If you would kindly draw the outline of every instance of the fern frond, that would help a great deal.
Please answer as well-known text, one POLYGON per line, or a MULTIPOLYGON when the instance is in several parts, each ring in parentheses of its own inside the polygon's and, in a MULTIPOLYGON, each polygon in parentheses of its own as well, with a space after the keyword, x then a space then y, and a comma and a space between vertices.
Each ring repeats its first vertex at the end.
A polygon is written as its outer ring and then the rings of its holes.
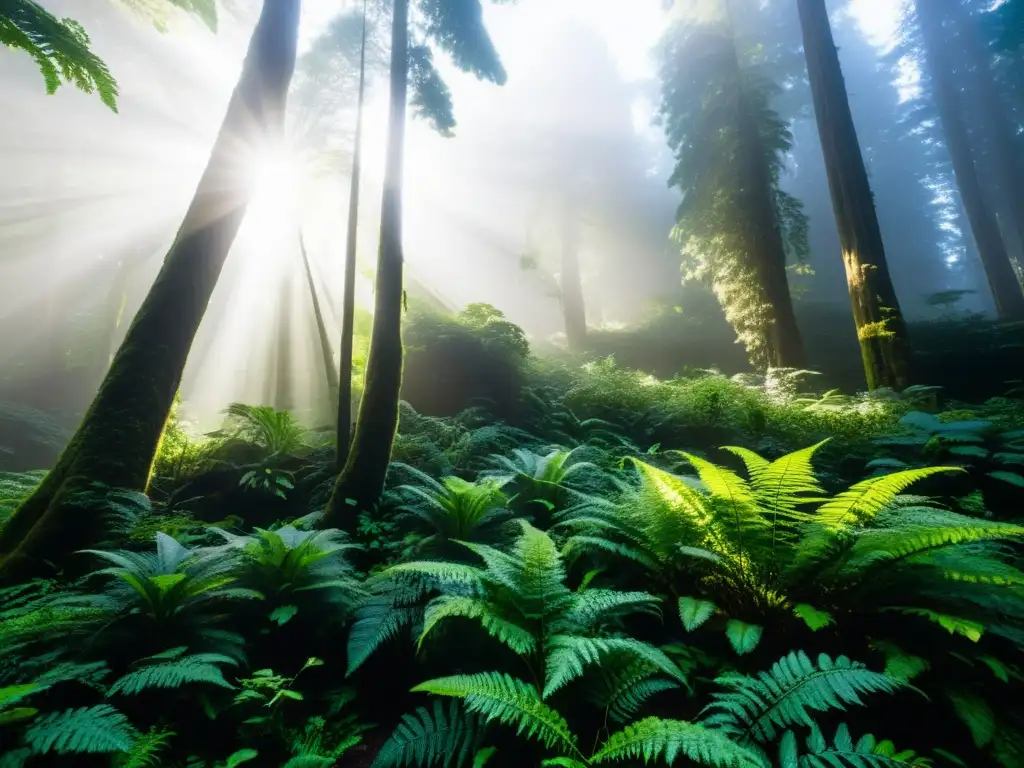
POLYGON ((630 592, 592 588, 576 595, 570 608, 562 619, 552 625, 553 631, 557 631, 560 626, 592 630, 601 622, 631 613, 641 612, 660 616, 660 598, 645 592, 630 592))
POLYGON ((357 669, 380 647, 397 636, 402 629, 412 624, 419 613, 416 609, 405 606, 397 605, 394 595, 379 595, 371 598, 363 603, 356 612, 355 620, 350 631, 347 646, 348 669, 346 673, 350 675, 357 669))
POLYGON ((943 472, 964 471, 958 467, 928 467, 911 469, 866 479, 841 492, 817 508, 816 517, 819 522, 834 531, 868 521, 890 505, 901 492, 914 483, 943 472))
POLYGON ((912 750, 898 752, 890 741, 878 742, 872 734, 866 734, 854 743, 846 723, 838 726, 833 742, 829 744, 816 724, 812 723, 810 733, 807 739, 808 754, 800 755, 796 735, 791 731, 786 731, 779 744, 779 765, 796 768, 897 768, 904 766, 924 768, 932 764, 930 760, 917 756, 912 750))
POLYGON ((685 721, 663 719, 652 717, 637 722, 614 734, 606 741, 592 758, 592 762, 597 763, 621 760, 643 759, 645 763, 655 760, 662 760, 670 766, 679 758, 718 768, 764 768, 764 762, 757 753, 734 742, 723 732, 685 721))
POLYGON ((493 637, 521 655, 528 655, 536 650, 536 640, 530 631, 501 616, 490 602, 477 598, 454 595, 443 595, 430 602, 425 610, 424 627, 417 644, 422 645, 424 639, 437 624, 447 618, 460 617, 475 620, 493 637))
POLYGON ((809 447, 793 452, 769 463, 756 454, 743 448, 731 447, 722 448, 742 458, 746 466, 757 502, 766 514, 779 514, 790 519, 801 520, 808 516, 798 508, 808 503, 822 500, 823 490, 817 480, 811 460, 813 455, 829 441, 825 440, 809 447))
POLYGON ((698 628, 703 624, 717 611, 717 607, 713 602, 685 596, 679 598, 678 604, 680 617, 685 631, 692 631, 698 628))
POLYGON ((103 704, 94 706, 49 713, 35 720, 26 730, 24 738, 36 753, 43 754, 53 751, 60 754, 129 752, 134 744, 136 735, 126 716, 110 705, 103 704))
POLYGON ((537 739, 549 748, 554 747, 577 754, 576 739, 562 715, 543 703, 537 690, 531 685, 508 675, 494 672, 460 675, 430 680, 414 687, 412 691, 462 698, 468 711, 483 716, 487 722, 495 720, 506 725, 515 725, 518 734, 537 739))
POLYGON ((168 746, 168 742, 177 734, 171 731, 154 728, 138 737, 128 753, 115 764, 120 768, 159 768, 161 764, 159 753, 168 746))
POLYGON ((145 690, 154 688, 173 689, 189 683, 206 683, 229 689, 235 688, 224 677, 218 664, 236 665, 235 659, 219 654, 204 653, 177 657, 162 663, 149 664, 122 677, 113 683, 106 695, 135 695, 145 690))
POLYGON ((617 723, 624 723, 631 719, 647 700, 664 691, 677 689, 680 685, 677 681, 659 677, 660 669, 646 660, 612 653, 606 656, 598 670, 594 683, 591 687, 591 697, 597 705, 606 711, 610 719, 617 723))
POLYGON ((547 640, 545 663, 546 671, 543 698, 547 698, 572 680, 582 676, 587 665, 598 663, 603 655, 614 653, 643 660, 669 677, 681 682, 686 682, 682 672, 663 652, 651 645, 632 638, 593 638, 570 635, 555 635, 547 640))
POLYGON ((381 748, 370 768, 401 768, 412 765, 422 767, 440 764, 459 768, 469 762, 479 747, 482 735, 474 718, 463 711, 460 701, 450 700, 447 712, 442 700, 434 700, 432 711, 422 706, 411 714, 404 715, 396 729, 381 748))
POLYGON ((780 659, 766 672, 760 672, 756 677, 740 676, 722 676, 715 681, 728 688, 728 692, 712 694, 713 702, 704 709, 709 713, 704 723, 722 729, 742 744, 751 739, 765 743, 775 738, 779 730, 794 724, 809 725, 813 722, 809 710, 826 711, 832 709, 845 709, 846 705, 861 704, 861 695, 874 692, 894 692, 905 684, 886 675, 869 670, 863 665, 841 656, 834 660, 822 653, 814 663, 803 651, 795 651, 780 659))

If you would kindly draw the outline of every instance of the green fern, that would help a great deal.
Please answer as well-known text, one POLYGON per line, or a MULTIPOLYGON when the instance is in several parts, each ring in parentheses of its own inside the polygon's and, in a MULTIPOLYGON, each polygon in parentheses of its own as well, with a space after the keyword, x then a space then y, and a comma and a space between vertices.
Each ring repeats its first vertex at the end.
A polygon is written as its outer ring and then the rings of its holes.
POLYGON ((42 754, 53 752, 60 754, 130 752, 137 736, 125 715, 108 704, 49 713, 36 719, 26 730, 25 739, 35 752, 42 754))
POLYGON ((205 683, 231 689, 235 687, 226 681, 219 665, 233 665, 237 663, 234 659, 224 655, 208 653, 181 655, 184 649, 179 648, 162 656, 168 660, 147 664, 141 668, 125 675, 113 683, 106 695, 135 695, 145 690, 156 688, 163 689, 175 689, 189 683, 205 683))
POLYGON ((812 723, 806 743, 807 753, 801 755, 796 735, 791 731, 786 731, 779 743, 779 763, 782 768, 896 768, 900 766, 913 766, 924 768, 931 765, 931 760, 918 756, 912 751, 897 751, 890 741, 879 742, 869 733, 854 742, 845 723, 839 726, 830 745, 816 724, 812 723))
POLYGON ((117 113, 118 85, 102 60, 92 52, 90 38, 81 25, 72 19, 58 19, 33 0, 0 0, 0 44, 28 53, 35 61, 45 81, 47 93, 53 95, 62 83, 70 83, 86 93, 97 92, 102 102, 117 113))
POLYGON ((957 467, 927 467, 906 470, 868 479, 855 484, 818 507, 816 517, 822 524, 832 530, 838 530, 868 521, 890 505, 899 494, 913 483, 944 472, 964 471, 957 467))
POLYGON ((612 653, 645 661, 657 669, 663 674, 680 682, 684 682, 685 678, 676 665, 661 651, 646 643, 630 638, 595 638, 565 635, 554 635, 546 640, 545 679, 543 698, 547 698, 572 680, 583 675, 585 666, 599 663, 604 656, 612 653))
POLYGON ((764 763, 759 754, 737 744, 721 731, 690 722, 651 717, 630 725, 610 737, 592 758, 593 763, 642 758, 645 763, 655 760, 662 760, 672 766, 678 758, 718 768, 764 768, 764 763))
POLYGON ((802 650, 788 654, 773 665, 769 671, 758 673, 757 677, 725 676, 715 681, 731 690, 714 694, 712 703, 706 708, 705 724, 719 728, 742 744, 752 740, 764 743, 773 740, 780 730, 794 724, 812 725, 811 710, 822 712, 832 709, 842 709, 851 704, 861 704, 861 695, 874 692, 892 693, 904 686, 903 682, 868 669, 863 665, 841 656, 834 660, 822 653, 814 663, 802 650))
POLYGON ((505 674, 489 672, 433 679, 415 686, 411 691, 462 698, 467 710, 484 718, 487 722, 496 721, 502 724, 516 726, 517 734, 536 739, 549 748, 555 747, 578 755, 575 736, 571 733, 565 719, 556 711, 543 702, 539 693, 534 686, 505 674))
POLYGON ((177 734, 172 731, 153 728, 147 732, 139 735, 129 752, 125 755, 117 757, 115 764, 118 768, 160 768, 161 763, 159 755, 168 745, 169 741, 177 734))
POLYGON ((412 765, 423 767, 440 764, 460 768, 468 763, 479 748, 482 735, 474 718, 463 711, 460 701, 452 700, 446 710, 442 700, 435 700, 432 710, 420 706, 414 713, 405 715, 396 729, 381 748, 371 768, 401 768, 412 765))

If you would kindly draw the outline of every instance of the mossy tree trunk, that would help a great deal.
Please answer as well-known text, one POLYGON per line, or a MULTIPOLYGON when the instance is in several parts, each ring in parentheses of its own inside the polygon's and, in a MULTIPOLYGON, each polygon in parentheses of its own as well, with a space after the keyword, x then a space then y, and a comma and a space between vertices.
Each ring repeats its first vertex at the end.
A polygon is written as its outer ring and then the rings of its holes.
POLYGON ((336 471, 341 472, 349 456, 352 430, 352 392, 356 269, 358 224, 361 172, 363 116, 365 99, 367 26, 367 8, 364 0, 360 60, 360 69, 353 157, 348 206, 342 311, 342 333, 340 347, 340 365, 337 412, 336 449, 336 471))
POLYGON ((390 108, 387 149, 382 199, 380 239, 376 272, 374 313, 363 394, 359 408, 354 436, 346 463, 338 477, 321 522, 321 527, 337 527, 343 524, 351 500, 360 508, 370 508, 377 502, 383 492, 393 441, 398 427, 398 408, 401 386, 403 355, 401 328, 403 299, 402 196, 402 178, 408 78, 408 28, 409 0, 394 0, 390 78, 390 108))
POLYGON ((737 48, 730 4, 727 0, 725 7, 730 43, 734 50, 727 63, 735 80, 736 102, 736 124, 739 142, 742 206, 747 219, 748 241, 753 243, 750 266, 758 279, 762 298, 767 308, 764 335, 767 363, 771 367, 803 368, 805 363, 804 347, 796 319, 786 271, 786 250, 775 204, 768 155, 747 94, 737 48))
POLYGON ((324 365, 325 378, 331 410, 331 418, 334 422, 337 417, 335 411, 338 395, 338 373, 333 360, 333 355, 319 297, 317 293, 311 266, 303 235, 300 230, 299 235, 299 245, 308 289, 314 312, 322 358, 324 365))
POLYGON ((941 123, 957 184, 993 297, 999 319, 1007 321, 1024 320, 1024 292, 1014 270, 993 209, 983 192, 977 162, 965 121, 963 100, 945 48, 951 41, 945 29, 940 3, 918 0, 915 7, 924 43, 926 62, 932 81, 941 123))
POLYGON ((140 308, 78 430, 41 486, 23 503, 0 532, 0 583, 7 583, 49 571, 48 561, 59 565, 68 554, 95 543, 103 528, 102 510, 82 509, 73 503, 76 492, 91 483, 138 490, 145 489, 190 348, 227 255, 244 216, 250 194, 245 162, 262 142, 283 130, 285 104, 295 62, 301 0, 265 0, 242 70, 208 163, 176 238, 153 285, 140 308))
POLYGON ((849 292, 869 389, 886 386, 898 390, 905 388, 909 382, 909 343, 906 329, 888 269, 884 247, 866 169, 858 140, 839 59, 824 0, 797 0, 817 124, 846 271, 849 292))
POLYGON ((296 401, 292 378, 294 371, 292 343, 295 337, 293 327, 294 305, 293 294, 294 288, 293 273, 289 270, 282 276, 279 291, 279 304, 276 327, 276 337, 268 352, 269 363, 268 370, 274 370, 273 388, 270 394, 270 403, 277 410, 290 410, 296 407, 296 401))
POLYGON ((567 192, 562 202, 561 239, 562 251, 559 286, 567 342, 570 349, 576 350, 585 347, 587 336, 586 308, 582 285, 582 278, 579 254, 580 242, 578 214, 579 210, 573 201, 572 192, 567 192))

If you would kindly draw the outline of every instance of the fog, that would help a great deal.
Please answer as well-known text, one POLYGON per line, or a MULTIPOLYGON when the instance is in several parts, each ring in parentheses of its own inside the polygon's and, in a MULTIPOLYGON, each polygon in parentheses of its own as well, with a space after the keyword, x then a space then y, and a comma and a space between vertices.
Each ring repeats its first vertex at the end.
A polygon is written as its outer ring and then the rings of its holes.
MULTIPOLYGON (((451 89, 457 123, 453 137, 440 137, 424 120, 411 120, 406 145, 404 238, 411 292, 431 295, 453 310, 472 302, 490 302, 523 326, 537 343, 556 337, 563 329, 558 291, 559 253, 569 235, 577 240, 589 322, 593 328, 643 323, 657 305, 691 307, 682 297, 708 294, 706 287, 681 285, 678 248, 669 239, 680 194, 667 186, 673 160, 655 117, 660 98, 654 47, 669 21, 660 0, 523 0, 486 8, 485 20, 510 77, 504 88, 476 80, 439 56, 438 66, 451 89)), ((67 84, 49 97, 29 56, 0 49, 2 128, 0 150, 0 360, 4 389, 25 401, 81 409, 110 359, 88 339, 105 338, 100 347, 113 352, 171 242, 202 171, 241 63, 254 15, 244 2, 237 17, 225 16, 217 36, 184 14, 168 16, 166 32, 108 0, 47 0, 46 9, 81 20, 120 85, 119 115, 67 84), (39 378, 57 359, 69 361, 82 377, 39 378)), ((181 392, 190 417, 207 425, 229 401, 259 402, 286 388, 301 411, 323 400, 326 386, 319 374, 312 306, 297 246, 301 226, 330 328, 338 329, 348 173, 305 175, 301 137, 294 137, 288 168, 252 167, 258 192, 194 344, 181 392), (289 348, 294 381, 277 381, 280 349, 289 348)), ((837 2, 834 28, 896 287, 909 317, 934 317, 926 297, 948 289, 972 290, 958 309, 992 310, 942 146, 923 140, 905 119, 920 97, 914 60, 891 58, 903 4, 900 0, 837 2)), ((813 114, 806 94, 790 115, 794 140, 782 186, 803 201, 810 221, 812 277, 794 278, 800 305, 817 302, 848 312, 846 285, 813 114)), ((360 241, 360 302, 369 306, 386 126, 386 77, 371 81, 360 241)), ((343 4, 307 0, 301 34, 307 50, 343 4)), ((342 109, 335 144, 345 147, 353 129, 354 112, 342 109)), ((725 326, 712 299, 692 304, 725 326)))

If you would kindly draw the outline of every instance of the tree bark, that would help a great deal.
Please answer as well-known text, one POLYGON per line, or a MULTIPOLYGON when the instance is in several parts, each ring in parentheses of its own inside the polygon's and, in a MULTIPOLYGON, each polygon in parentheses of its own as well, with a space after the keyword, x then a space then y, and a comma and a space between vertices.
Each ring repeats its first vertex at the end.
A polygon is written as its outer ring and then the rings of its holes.
POLYGON ((817 124, 842 251, 851 303, 863 360, 868 388, 890 387, 899 391, 908 385, 910 348, 906 327, 889 273, 885 251, 868 177, 849 104, 845 83, 824 0, 797 0, 817 124))
POLYGON ((338 373, 333 360, 333 355, 319 297, 316 291, 315 283, 302 232, 299 231, 299 244, 310 297, 313 307, 324 368, 332 421, 337 421, 337 414, 335 410, 338 399, 339 384, 337 379, 338 373))
POLYGON ((729 0, 725 5, 729 38, 734 53, 730 59, 737 92, 736 118, 739 137, 744 211, 749 216, 750 240, 759 244, 752 251, 750 265, 759 280, 763 299, 769 309, 763 334, 766 350, 766 362, 769 367, 803 368, 806 362, 802 339, 796 320, 786 272, 786 253, 775 204, 764 144, 745 93, 729 0))
POLYGON ((361 168, 363 116, 365 97, 367 26, 367 6, 364 0, 358 96, 352 170, 348 206, 342 312, 342 333, 340 347, 340 366, 337 410, 336 471, 341 472, 349 456, 352 430, 352 391, 357 243, 361 168))
POLYGON ((408 28, 409 0, 394 0, 390 81, 390 111, 375 291, 374 313, 363 395, 360 404, 351 449, 345 465, 338 477, 321 521, 321 527, 337 527, 343 523, 351 500, 357 508, 368 509, 376 503, 383 491, 393 442, 398 427, 398 406, 401 387, 403 356, 401 327, 403 299, 402 180, 408 75, 408 28))
POLYGON ((917 0, 915 7, 925 45, 926 63, 932 79, 940 120, 953 166, 956 181, 994 300, 999 319, 1006 321, 1024 320, 1024 293, 1014 271, 993 210, 983 193, 977 165, 963 113, 963 101, 944 49, 950 42, 944 32, 940 4, 922 0, 917 0))
POLYGON ((567 342, 570 349, 577 350, 585 346, 587 337, 586 309, 582 286, 581 270, 579 258, 579 245, 580 247, 578 212, 571 199, 571 193, 567 193, 562 205, 562 250, 560 282, 560 294, 567 342))
POLYGON ((285 105, 295 63, 301 0, 265 0, 242 70, 208 163, 178 234, 153 285, 129 329, 90 408, 60 459, 37 490, 23 503, 0 532, 0 583, 15 581, 50 571, 45 561, 60 563, 68 554, 95 543, 102 535, 104 509, 80 504, 77 492, 93 483, 144 491, 192 342, 245 213, 250 194, 243 163, 260 142, 283 132, 285 105))
POLYGON ((1002 94, 996 84, 991 68, 988 53, 976 23, 957 2, 942 4, 959 33, 956 37, 963 42, 956 50, 962 51, 966 61, 965 76, 967 84, 966 95, 972 98, 971 109, 965 114, 989 145, 993 155, 992 169, 997 185, 1006 202, 1007 213, 1005 225, 1011 236, 1005 239, 1012 251, 1012 243, 1024 243, 1024 161, 1021 146, 1016 140, 1015 127, 1011 124, 1002 94))

